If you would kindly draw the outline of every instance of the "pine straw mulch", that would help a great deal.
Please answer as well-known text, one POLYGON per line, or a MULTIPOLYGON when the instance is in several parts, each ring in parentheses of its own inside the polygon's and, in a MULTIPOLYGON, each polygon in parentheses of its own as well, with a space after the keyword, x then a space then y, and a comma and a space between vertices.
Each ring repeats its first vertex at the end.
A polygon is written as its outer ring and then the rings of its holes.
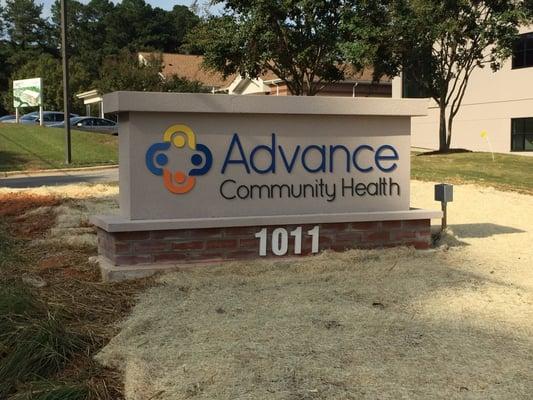
POLYGON ((47 305, 49 309, 59 313, 70 329, 86 338, 88 345, 55 379, 59 381, 87 384, 94 399, 103 400, 114 400, 123 398, 123 387, 120 374, 112 370, 105 369, 93 360, 93 356, 119 331, 116 324, 128 314, 134 303, 137 294, 152 284, 151 280, 147 279, 122 283, 102 283, 98 269, 89 262, 89 258, 97 253, 94 247, 75 247, 44 240, 55 222, 54 208, 60 205, 64 200, 54 196, 18 193, 0 195, 0 233, 14 245, 15 261, 8 260, 7 265, 0 269, 0 283, 37 281, 47 283, 44 287, 32 288, 38 298, 47 305))

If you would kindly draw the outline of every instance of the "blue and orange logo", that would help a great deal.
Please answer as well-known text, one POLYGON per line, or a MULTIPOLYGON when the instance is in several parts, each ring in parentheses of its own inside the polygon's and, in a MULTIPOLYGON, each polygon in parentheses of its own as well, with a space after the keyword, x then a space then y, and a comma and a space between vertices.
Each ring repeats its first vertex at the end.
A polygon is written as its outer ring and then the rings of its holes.
POLYGON ((196 183, 196 177, 204 175, 210 170, 213 160, 212 154, 209 148, 203 144, 197 143, 195 134, 190 127, 180 124, 172 126, 165 131, 163 138, 163 142, 154 144, 147 150, 145 158, 146 165, 150 172, 157 176, 162 176, 164 185, 171 193, 178 194, 184 194, 190 192, 194 187, 196 183), (168 156, 164 152, 170 149, 172 143, 178 149, 187 147, 199 153, 192 155, 191 162, 195 167, 187 172, 181 171, 177 171, 173 172, 166 168, 169 162, 168 156))

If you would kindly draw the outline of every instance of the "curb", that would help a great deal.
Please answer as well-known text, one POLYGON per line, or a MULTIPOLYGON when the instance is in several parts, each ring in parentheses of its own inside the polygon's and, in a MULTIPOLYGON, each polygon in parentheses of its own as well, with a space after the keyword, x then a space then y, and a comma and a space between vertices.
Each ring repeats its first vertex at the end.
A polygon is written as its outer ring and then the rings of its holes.
POLYGON ((30 170, 14 171, 0 172, 0 177, 8 177, 16 175, 29 175, 29 176, 38 174, 47 173, 56 173, 60 174, 61 173, 73 172, 96 171, 103 170, 114 169, 118 167, 118 165, 106 165, 104 166, 83 167, 75 168, 53 169, 30 170))

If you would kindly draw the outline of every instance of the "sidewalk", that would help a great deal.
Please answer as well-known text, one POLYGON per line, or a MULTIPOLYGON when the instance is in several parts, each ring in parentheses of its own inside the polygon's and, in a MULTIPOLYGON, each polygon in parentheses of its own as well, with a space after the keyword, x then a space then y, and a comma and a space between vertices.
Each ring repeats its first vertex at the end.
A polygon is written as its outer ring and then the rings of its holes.
POLYGON ((54 170, 24 171, 19 171, 4 173, 0 173, 0 187, 15 188, 27 188, 45 186, 56 186, 77 183, 91 183, 114 182, 118 181, 118 166, 113 166, 95 167, 62 169, 54 170))

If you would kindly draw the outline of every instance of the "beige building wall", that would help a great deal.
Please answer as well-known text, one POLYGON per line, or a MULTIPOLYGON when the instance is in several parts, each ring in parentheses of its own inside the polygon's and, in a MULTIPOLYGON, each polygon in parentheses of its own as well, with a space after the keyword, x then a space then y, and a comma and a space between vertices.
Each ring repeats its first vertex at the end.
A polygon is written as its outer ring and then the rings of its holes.
MULTIPOLYGON (((459 148, 464 148, 476 151, 490 151, 488 140, 481 137, 481 131, 487 131, 494 152, 505 153, 511 153, 511 118, 533 117, 533 67, 518 69, 512 69, 512 61, 508 58, 500 71, 494 72, 488 66, 483 69, 477 69, 472 75, 461 108, 454 121, 452 140, 452 147, 459 148)), ((430 149, 438 149, 439 110, 435 101, 431 100, 427 116, 412 118, 412 146, 430 149)), ((402 83, 401 76, 393 79, 392 98, 402 98, 402 83)), ((533 26, 528 28, 522 28, 520 33, 533 32, 533 26)), ((533 152, 514 152, 512 153, 533 156, 533 152)))

